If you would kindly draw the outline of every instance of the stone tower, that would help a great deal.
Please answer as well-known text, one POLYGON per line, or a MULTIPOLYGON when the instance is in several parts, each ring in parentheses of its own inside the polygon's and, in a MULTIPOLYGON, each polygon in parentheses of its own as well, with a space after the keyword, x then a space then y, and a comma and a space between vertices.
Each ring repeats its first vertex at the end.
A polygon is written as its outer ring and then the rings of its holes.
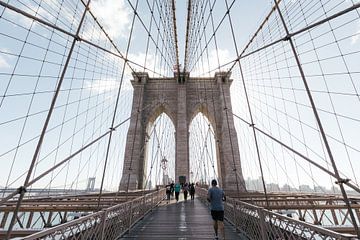
POLYGON ((131 119, 127 137, 123 171, 123 175, 120 184, 120 190, 133 190, 142 188, 144 184, 144 180, 146 176, 146 147, 151 126, 159 115, 164 112, 169 116, 175 127, 176 156, 175 163, 175 181, 178 181, 178 176, 185 176, 189 181, 189 126, 193 118, 201 111, 209 120, 215 132, 218 173, 221 186, 226 190, 236 190, 245 191, 245 185, 241 168, 238 141, 233 119, 230 92, 230 86, 232 82, 228 73, 224 72, 217 72, 213 78, 191 78, 188 73, 183 73, 172 78, 149 78, 148 74, 143 72, 138 72, 133 74, 132 84, 134 89, 131 119))

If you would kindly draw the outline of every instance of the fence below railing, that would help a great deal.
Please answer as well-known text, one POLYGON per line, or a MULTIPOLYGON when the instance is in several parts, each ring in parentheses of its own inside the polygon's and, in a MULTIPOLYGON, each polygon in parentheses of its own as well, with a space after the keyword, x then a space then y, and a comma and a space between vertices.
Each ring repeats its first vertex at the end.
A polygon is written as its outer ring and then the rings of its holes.
POLYGON ((122 203, 100 211, 80 218, 64 224, 51 228, 42 231, 23 238, 24 239, 82 239, 115 239, 121 236, 129 230, 132 226, 135 223, 148 213, 152 209, 165 197, 165 189, 161 189, 161 190, 142 196, 128 202, 122 203))
MULTIPOLYGON (((347 234, 342 234, 311 224, 278 214, 260 207, 228 197, 225 203, 225 218, 230 222, 245 236, 249 239, 259 240, 260 239, 285 239, 289 240, 296 239, 318 239, 333 240, 357 239, 356 236, 347 234)), ((206 198, 207 194, 207 190, 202 188, 200 190, 198 187, 196 192, 202 202, 208 204, 206 198)))

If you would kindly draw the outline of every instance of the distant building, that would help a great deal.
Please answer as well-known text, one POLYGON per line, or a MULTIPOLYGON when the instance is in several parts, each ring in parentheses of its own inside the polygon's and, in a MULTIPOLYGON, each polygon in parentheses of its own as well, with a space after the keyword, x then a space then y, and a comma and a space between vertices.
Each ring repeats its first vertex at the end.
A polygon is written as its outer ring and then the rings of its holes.
POLYGON ((318 193, 323 193, 327 192, 326 188, 322 186, 314 186, 314 191, 318 193))
POLYGON ((331 193, 336 193, 337 194, 341 193, 339 188, 336 186, 332 186, 331 191, 331 193))
POLYGON ((267 191, 275 192, 279 192, 280 190, 280 188, 278 184, 272 183, 268 183, 270 184, 266 184, 266 187, 267 191))
POLYGON ((95 179, 97 178, 93 177, 89 177, 91 178, 88 178, 88 182, 87 184, 86 191, 94 191, 95 187, 95 179))
POLYGON ((249 178, 245 181, 246 187, 248 190, 263 191, 263 186, 261 177, 257 178, 259 179, 251 179, 249 178))
POLYGON ((299 188, 300 191, 303 192, 314 192, 314 190, 308 185, 300 185, 299 188))
POLYGON ((288 184, 284 184, 282 188, 281 187, 281 191, 288 192, 296 192, 297 190, 297 189, 292 187, 288 184))

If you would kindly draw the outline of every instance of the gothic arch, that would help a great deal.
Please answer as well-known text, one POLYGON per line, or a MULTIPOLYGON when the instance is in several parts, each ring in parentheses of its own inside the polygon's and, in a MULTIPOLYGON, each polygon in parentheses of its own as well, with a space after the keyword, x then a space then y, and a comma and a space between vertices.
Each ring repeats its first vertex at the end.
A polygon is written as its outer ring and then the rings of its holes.
MULTIPOLYGON (((154 124, 161 115, 164 114, 169 118, 175 132, 175 126, 173 116, 173 112, 169 110, 169 108, 168 104, 160 103, 162 104, 157 104, 154 108, 147 112, 148 114, 144 119, 145 127, 146 131, 144 147, 143 168, 144 173, 142 177, 142 181, 146 184, 146 180, 149 178, 148 171, 149 170, 148 166, 151 166, 152 162, 153 159, 151 154, 154 149, 150 150, 148 143, 153 141, 151 141, 152 138, 156 138, 154 130, 155 125, 154 124)), ((173 173, 174 169, 171 169, 167 171, 173 173)), ((141 178, 141 176, 138 177, 141 178)), ((145 187, 147 186, 142 186, 145 187)))
POLYGON ((188 121, 188 125, 190 126, 190 125, 195 117, 196 117, 198 113, 201 113, 205 115, 205 116, 209 121, 215 132, 216 134, 216 130, 215 127, 216 127, 214 114, 213 112, 209 110, 208 103, 203 102, 201 103, 196 103, 190 110, 191 115, 188 121))
POLYGON ((174 126, 175 126, 175 123, 174 112, 170 110, 171 108, 168 103, 158 103, 154 108, 149 111, 148 116, 144 119, 146 125, 152 125, 157 118, 163 113, 165 113, 171 120, 174 126))
POLYGON ((225 111, 231 111, 230 87, 232 80, 227 72, 216 72, 214 78, 193 78, 189 77, 189 73, 181 73, 180 77, 176 75, 168 78, 149 78, 148 73, 138 72, 133 74, 134 79, 131 82, 134 89, 132 111, 132 116, 136 116, 131 119, 127 137, 124 161, 123 175, 120 184, 120 190, 135 190, 143 187, 143 181, 146 161, 146 157, 143 151, 146 147, 147 129, 148 124, 153 122, 164 111, 173 122, 175 129, 175 181, 181 176, 185 176, 188 180, 190 174, 189 163, 189 124, 198 112, 202 112, 209 119, 216 134, 216 140, 217 160, 221 185, 227 190, 240 190, 245 191, 245 183, 242 174, 239 151, 237 136, 232 115, 230 114, 228 118, 224 117, 226 115, 225 111), (154 106, 152 109, 144 106, 154 106))
MULTIPOLYGON (((211 126, 211 127, 214 132, 214 138, 215 144, 212 149, 212 147, 209 149, 215 150, 215 158, 214 160, 217 172, 217 176, 221 182, 221 174, 222 170, 221 168, 218 144, 216 144, 217 139, 219 139, 218 134, 217 130, 216 132, 215 116, 214 112, 210 111, 208 106, 207 103, 202 102, 195 105, 190 111, 192 114, 189 120, 189 128, 190 130, 191 125, 198 114, 201 113, 205 116, 211 126)), ((189 153, 189 161, 194 160, 190 158, 190 154, 189 153)))

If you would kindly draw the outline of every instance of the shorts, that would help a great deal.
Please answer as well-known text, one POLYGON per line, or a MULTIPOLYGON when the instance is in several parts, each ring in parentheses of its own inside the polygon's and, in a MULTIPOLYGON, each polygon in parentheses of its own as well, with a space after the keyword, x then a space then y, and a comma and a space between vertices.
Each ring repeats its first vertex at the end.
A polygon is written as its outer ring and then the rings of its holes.
POLYGON ((211 210, 211 215, 213 220, 216 221, 223 221, 224 219, 224 211, 221 211, 211 210))

